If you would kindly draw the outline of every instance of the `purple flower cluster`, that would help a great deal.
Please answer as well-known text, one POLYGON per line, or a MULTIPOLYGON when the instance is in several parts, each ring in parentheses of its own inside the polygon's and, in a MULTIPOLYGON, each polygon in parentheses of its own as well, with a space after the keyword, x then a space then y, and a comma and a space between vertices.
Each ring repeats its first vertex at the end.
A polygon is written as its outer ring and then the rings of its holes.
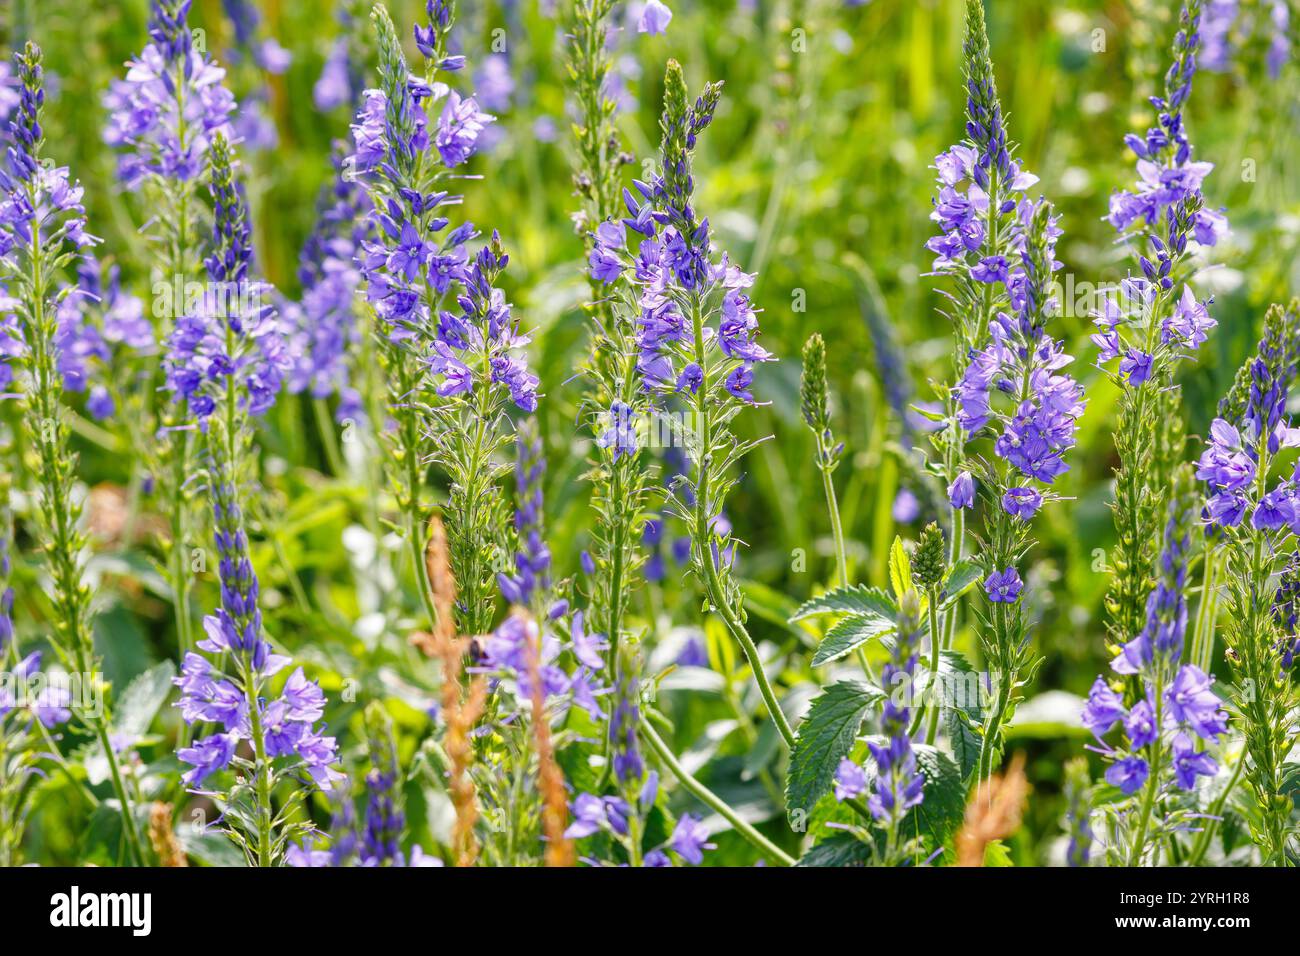
POLYGON ((373 209, 368 196, 345 171, 345 157, 339 144, 334 153, 335 178, 323 191, 317 209, 315 224, 302 250, 298 275, 303 288, 301 302, 285 304, 285 317, 289 332, 289 349, 295 360, 286 382, 290 394, 309 392, 315 399, 337 394, 340 400, 335 415, 340 421, 364 417, 360 394, 351 386, 351 358, 363 334, 356 310, 355 295, 362 278, 355 261, 370 232, 369 212, 373 209))
MULTIPOLYGON (((989 175, 991 160, 988 153, 975 145, 958 144, 936 157, 934 165, 940 193, 929 218, 940 226, 942 234, 927 241, 926 247, 937 256, 933 265, 936 272, 966 275, 975 282, 1009 284, 1020 271, 1013 258, 1000 251, 992 255, 980 256, 986 244, 988 222, 990 218, 989 175)), ((1039 181, 1037 176, 1021 170, 1017 164, 1007 159, 1002 184, 1007 193, 1023 193, 1039 181)), ((1004 198, 994 216, 1004 216, 1016 209, 1016 199, 1004 198)), ((1005 153, 1005 143, 999 151, 1005 153)))
POLYGON ((187 20, 192 0, 152 0, 149 30, 151 41, 136 59, 129 61, 126 79, 112 82, 103 102, 110 115, 103 139, 111 146, 123 150, 119 158, 119 176, 128 189, 135 189, 150 175, 183 182, 196 178, 203 169, 204 158, 215 135, 234 136, 229 120, 236 106, 233 96, 223 84, 225 72, 194 47, 187 20))
POLYGON ((86 254, 78 265, 77 291, 63 300, 58 309, 58 329, 55 340, 58 351, 58 364, 65 388, 73 392, 88 392, 86 406, 93 417, 101 420, 109 418, 116 412, 115 399, 105 383, 106 373, 122 350, 140 353, 150 352, 155 344, 153 327, 144 313, 142 301, 136 296, 122 290, 117 266, 104 267, 92 254, 86 254))
POLYGON ((213 141, 211 194, 214 202, 213 252, 204 260, 210 282, 192 314, 179 316, 167 341, 166 384, 176 402, 185 401, 194 416, 203 427, 229 388, 237 391, 241 409, 257 417, 273 406, 284 377, 294 365, 279 317, 270 301, 271 286, 249 277, 252 254, 248 211, 242 188, 233 179, 229 144, 220 136, 213 141))
POLYGON ((1168 239, 1186 242, 1189 230, 1197 243, 1211 247, 1227 232, 1226 218, 1219 213, 1202 208, 1201 184, 1214 164, 1191 161, 1192 148, 1183 123, 1183 109, 1190 94, 1197 65, 1197 53, 1201 43, 1199 4, 1184 4, 1173 46, 1173 62, 1165 75, 1165 95, 1150 97, 1157 114, 1157 125, 1149 129, 1144 138, 1133 133, 1125 136, 1125 142, 1138 158, 1139 181, 1134 192, 1118 192, 1111 197, 1108 219, 1117 231, 1123 232, 1139 220, 1151 228, 1163 219, 1171 224, 1168 239), (1187 219, 1179 235, 1173 232, 1172 223, 1176 219, 1187 219))
POLYGON ((754 277, 730 264, 725 254, 716 262, 707 261, 708 221, 701 222, 689 244, 673 225, 658 226, 669 221, 668 215, 653 212, 652 200, 664 196, 661 179, 653 187, 637 181, 641 202, 625 189, 625 202, 631 218, 600 224, 595 234, 596 244, 591 253, 591 276, 608 284, 625 275, 637 294, 639 366, 647 389, 668 393, 697 392, 705 377, 693 351, 694 338, 689 319, 682 312, 681 298, 691 292, 716 298, 717 330, 708 329, 708 341, 716 343, 727 363, 724 387, 732 397, 752 405, 753 364, 773 360, 773 356, 757 343, 758 323, 756 311, 744 290, 752 286, 754 277), (627 245, 629 228, 642 236, 634 258, 627 245))
MULTIPOLYGON (((1296 503, 1298 473, 1279 481, 1261 496, 1257 491, 1261 440, 1254 421, 1247 421, 1244 436, 1237 427, 1218 417, 1211 424, 1210 441, 1198 462, 1197 476, 1206 482, 1211 493, 1207 506, 1207 519, 1211 525, 1234 529, 1249 515, 1253 528, 1271 531, 1290 528, 1300 534, 1300 506, 1296 503)), ((1300 447, 1300 432, 1283 419, 1270 427, 1262 443, 1272 455, 1282 447, 1300 447)))
POLYGON ((1226 714, 1221 707, 1221 701, 1211 688, 1213 680, 1193 664, 1183 664, 1163 692, 1161 706, 1163 715, 1158 727, 1156 721, 1157 705, 1155 697, 1150 692, 1131 707, 1126 707, 1120 695, 1100 675, 1093 686, 1083 712, 1083 722, 1099 739, 1119 723, 1124 727, 1124 745, 1119 747, 1107 747, 1102 751, 1111 761, 1104 778, 1127 795, 1135 794, 1147 781, 1152 769, 1149 758, 1142 754, 1158 740, 1168 740, 1176 783, 1184 790, 1193 790, 1199 776, 1215 776, 1219 767, 1214 758, 1197 746, 1197 742, 1213 740, 1226 732, 1226 714))
MULTIPOLYGON (((659 788, 658 773, 651 771, 646 774, 636 799, 636 807, 620 796, 599 796, 588 793, 579 793, 570 805, 572 821, 564 833, 567 839, 581 839, 603 832, 623 840, 630 838, 629 820, 634 812, 648 813, 658 797, 659 788)), ((688 813, 680 816, 667 842, 644 853, 641 865, 648 867, 672 867, 672 860, 666 851, 670 850, 686 865, 700 865, 703 861, 703 851, 715 848, 708 840, 708 832, 697 818, 688 813)), ((601 865, 601 861, 589 860, 592 864, 601 865)))
POLYGON ((668 394, 697 392, 707 377, 697 354, 690 310, 698 308, 706 342, 719 353, 719 362, 708 362, 710 378, 721 377, 724 390, 733 398, 749 405, 756 402, 750 389, 755 364, 774 360, 757 342, 758 315, 746 291, 755 279, 731 263, 727 255, 712 256, 708 219, 697 220, 690 200, 694 182, 689 173, 689 156, 700 133, 712 122, 721 87, 710 84, 692 105, 667 98, 661 124, 664 131, 662 160, 664 172, 649 184, 635 180, 635 192, 623 190, 627 217, 599 224, 590 256, 590 275, 606 285, 626 277, 640 314, 637 323, 638 364, 646 389, 668 394), (716 317, 716 331, 709 323, 716 317))
POLYGON ((840 800, 860 797, 869 791, 868 808, 877 821, 896 827, 909 810, 923 802, 925 781, 918 769, 909 731, 911 720, 911 701, 921 630, 914 622, 901 623, 891 650, 891 659, 881 670, 881 687, 887 689, 879 727, 885 742, 868 741, 868 747, 876 767, 874 787, 870 787, 865 769, 847 756, 841 760, 834 777, 836 798, 840 800))
POLYGON ((1264 58, 1269 77, 1277 79, 1283 67, 1290 59, 1291 47, 1289 35, 1291 10, 1287 0, 1264 0, 1244 11, 1239 0, 1208 0, 1204 7, 1200 32, 1203 44, 1200 59, 1201 68, 1213 72, 1230 72, 1247 43, 1267 30, 1267 48, 1264 58))
POLYGON ((1145 629, 1122 647, 1110 665, 1116 673, 1140 680, 1141 696, 1131 707, 1100 675, 1094 683, 1083 712, 1083 724, 1100 739, 1118 723, 1123 724, 1124 742, 1120 747, 1102 746, 1110 765, 1105 779, 1130 796, 1143 786, 1152 772, 1160 773, 1164 764, 1153 766, 1153 762, 1171 757, 1174 776, 1180 788, 1191 790, 1199 776, 1214 776, 1219 767, 1210 755, 1197 747, 1197 740, 1211 741, 1226 732, 1226 716, 1211 686, 1213 679, 1193 664, 1178 665, 1183 649, 1187 612, 1184 594, 1192 526, 1196 517, 1197 497, 1188 494, 1175 496, 1164 533, 1157 585, 1147 598, 1145 629))
MULTIPOLYGON (((14 62, 21 85, 16 113, 8 122, 7 170, 0 170, 0 257, 8 257, 16 245, 29 246, 35 234, 48 249, 59 249, 65 242, 81 250, 99 241, 85 232, 86 218, 82 204, 83 190, 80 183, 70 180, 69 168, 43 164, 36 159, 37 147, 45 135, 38 116, 45 99, 40 50, 30 46, 27 51, 14 54, 14 62)), ((12 354, 11 347, 0 346, 0 355, 12 354)))
POLYGON ((428 0, 429 25, 415 27, 417 45, 427 60, 425 79, 409 75, 395 36, 383 32, 388 21, 381 22, 382 88, 367 90, 353 130, 356 149, 351 161, 372 192, 375 241, 364 241, 359 259, 368 295, 392 342, 414 341, 426 350, 425 359, 443 397, 470 392, 476 384, 505 386, 516 406, 528 412, 536 409, 538 380, 517 353, 527 342, 495 281, 508 262, 497 234, 472 258, 465 244, 477 234, 471 222, 451 229, 442 208, 459 203, 460 197, 434 187, 438 179, 469 159, 490 116, 479 112, 475 101, 431 79, 437 70, 460 70, 464 64, 463 57, 441 55, 450 25, 450 9, 439 0, 428 0), (446 100, 432 138, 424 103, 446 100), (454 295, 459 313, 439 308, 447 294, 454 295), (478 383, 485 370, 490 381, 478 383))
MULTIPOLYGON (((67 686, 49 679, 41 670, 42 652, 34 652, 10 667, 4 666, 8 679, 0 683, 0 720, 14 713, 21 713, 50 729, 67 722, 71 716, 70 706, 72 701, 71 691, 67 686)), ((0 595, 0 624, 9 623, 8 614, 12 607, 12 591, 6 591, 9 611, 4 609, 6 601, 4 595, 0 595)), ((0 639, 0 666, 5 664, 4 652, 6 641, 0 639)))
POLYGON ((570 638, 567 649, 549 628, 542 630, 531 616, 521 613, 512 613, 477 647, 475 671, 488 674, 492 679, 512 681, 522 702, 530 700, 533 692, 530 675, 534 662, 545 704, 569 702, 587 712, 594 721, 603 720, 603 711, 599 699, 609 689, 600 685, 599 675, 604 669, 603 651, 608 646, 602 634, 587 632, 582 612, 573 613, 569 628, 570 638), (562 652, 567 651, 573 662, 566 668, 560 664, 562 652))
POLYGON ((1119 358, 1118 374, 1130 385, 1140 385, 1149 379, 1158 361, 1163 363, 1165 356, 1189 355, 1207 340, 1208 334, 1217 324, 1207 310, 1213 299, 1197 300, 1189 285, 1184 285, 1182 293, 1169 313, 1159 320, 1159 338, 1155 353, 1128 342, 1123 330, 1131 325, 1149 320, 1157 298, 1157 284, 1145 279, 1130 277, 1122 281, 1117 293, 1106 297, 1101 311, 1094 316, 1094 324, 1099 330, 1090 337, 1099 350, 1098 366, 1119 358))
POLYGON ((223 728, 178 751, 178 758, 192 767, 183 777, 187 785, 199 787, 208 776, 229 766, 239 741, 254 738, 251 708, 255 708, 268 759, 295 756, 311 781, 325 791, 343 776, 332 766, 338 762, 337 742, 316 725, 324 715, 325 697, 318 685, 306 678, 300 667, 289 676, 278 697, 268 703, 265 683, 290 663, 289 658, 275 653, 262 634, 258 579, 249 559, 248 546, 236 490, 225 475, 216 475, 211 487, 216 546, 219 562, 221 605, 203 621, 206 638, 197 645, 214 659, 189 651, 183 660, 181 673, 173 682, 182 690, 179 705, 184 720, 191 725, 207 721, 223 728))
MULTIPOLYGON (((515 574, 498 573, 498 580, 502 594, 510 604, 532 607, 535 598, 545 599, 550 594, 550 573, 551 555, 543 536, 542 524, 544 503, 542 482, 546 467, 541 438, 534 419, 520 423, 516 433, 516 501, 515 526, 519 544, 515 557, 515 574)), ((568 608, 562 601, 558 609, 561 616, 568 608)))
MULTIPOLYGON (((1008 276, 1006 286, 1014 316, 1000 311, 989 324, 990 342, 974 351, 953 393, 958 406, 957 424, 972 437, 993 422, 1002 427, 994 445, 995 454, 1016 468, 1022 476, 1049 484, 1068 469, 1063 456, 1075 443, 1076 423, 1084 408, 1082 386, 1062 369, 1073 361, 1059 342, 1044 334, 1043 319, 1055 308, 1048 292, 1050 273, 1060 266, 1054 259, 1054 246, 1059 230, 1045 202, 1021 201, 1016 217, 1020 264, 1008 276), (1008 411, 999 411, 992 402, 997 394, 1008 397, 1008 411)), ((971 491, 963 485, 949 491, 953 501, 968 501, 971 491)), ((1017 496, 1012 506, 1002 502, 1009 514, 1020 504, 1017 496)))

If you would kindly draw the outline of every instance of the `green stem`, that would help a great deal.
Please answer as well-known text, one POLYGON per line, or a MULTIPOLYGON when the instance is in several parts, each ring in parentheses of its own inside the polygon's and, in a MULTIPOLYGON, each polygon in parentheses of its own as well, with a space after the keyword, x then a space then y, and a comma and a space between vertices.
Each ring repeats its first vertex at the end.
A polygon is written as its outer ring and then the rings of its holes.
POLYGON ((1206 542, 1201 595, 1193 635, 1190 660, 1206 673, 1210 673, 1215 639, 1215 623, 1217 619, 1219 601, 1218 578, 1221 562, 1219 551, 1212 542, 1206 542))
MULTIPOLYGON (((1146 847, 1146 836, 1151 816, 1161 784, 1162 748, 1162 738, 1158 735, 1151 745, 1148 764, 1150 771, 1146 782, 1144 796, 1129 853, 1127 865, 1131 867, 1140 866, 1146 847)), ((1154 727, 1162 728, 1163 704, 1163 681, 1156 675, 1153 698, 1155 702, 1154 727)))
POLYGON ((727 820, 738 833, 763 853, 769 862, 783 866, 794 866, 796 861, 760 833, 724 801, 689 773, 683 766, 647 720, 640 723, 640 734, 663 763, 685 789, 720 816, 727 820))
POLYGON ((250 702, 249 712, 250 730, 255 756, 257 835, 256 857, 258 867, 270 867, 272 860, 272 820, 270 782, 270 765, 266 752, 264 734, 256 698, 256 685, 252 665, 245 667, 244 679, 249 692, 250 702))
MULTIPOLYGON (((60 619, 57 630, 66 643, 62 653, 70 654, 81 679, 94 679, 94 653, 86 606, 90 595, 82 580, 79 534, 76 525, 81 509, 72 499, 72 471, 67 426, 60 403, 62 385, 57 370, 53 339, 54 326, 46 314, 47 276, 40 230, 32 230, 28 249, 31 293, 28 335, 32 378, 31 410, 34 418, 27 423, 38 455, 42 499, 40 507, 50 539, 47 545, 49 569, 54 582, 54 605, 60 619)), ((144 861, 131 802, 109 739, 106 717, 101 709, 94 713, 79 715, 101 742, 119 804, 129 863, 140 866, 144 861)), ((35 183, 28 183, 28 197, 34 209, 38 206, 35 183)))
POLYGON ((332 474, 336 477, 342 477, 346 475, 346 466, 342 457, 333 421, 330 415, 327 403, 321 398, 312 398, 312 404, 315 420, 328 466, 332 474))
POLYGON ((788 747, 794 747, 794 733, 780 706, 766 675, 756 646, 730 603, 718 571, 711 545, 711 463, 713 434, 712 400, 700 302, 694 301, 691 308, 697 366, 701 369, 702 380, 696 392, 696 404, 700 434, 697 486, 695 490, 694 536, 700 564, 704 571, 706 592, 717 613, 721 616, 730 634, 741 646, 774 724, 788 747))
POLYGON ((1186 862, 1186 866, 1199 866, 1210 846, 1224 806, 1240 778, 1246 763, 1246 755, 1244 751, 1238 758, 1230 778, 1222 792, 1207 810, 1208 817, 1202 830, 1198 835, 1191 852, 1186 862))
POLYGON ((929 588, 928 601, 928 608, 930 643, 930 657, 929 672, 926 691, 928 699, 924 710, 918 709, 917 716, 909 732, 913 735, 917 732, 923 712, 928 715, 925 743, 933 746, 937 736, 940 713, 937 684, 939 679, 940 655, 941 648, 939 612, 939 590, 936 586, 929 588))

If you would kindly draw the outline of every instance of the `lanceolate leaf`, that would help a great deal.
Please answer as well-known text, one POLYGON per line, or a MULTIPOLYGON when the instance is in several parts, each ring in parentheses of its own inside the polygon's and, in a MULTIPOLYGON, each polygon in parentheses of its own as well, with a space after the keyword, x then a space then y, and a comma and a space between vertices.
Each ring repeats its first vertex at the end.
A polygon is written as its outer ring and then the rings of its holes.
POLYGON ((841 613, 872 614, 893 619, 897 613, 896 605, 881 589, 861 585, 837 588, 809 600, 799 607, 790 620, 795 622, 812 616, 841 613))
POLYGON ((829 630, 816 652, 812 661, 813 666, 819 666, 842 657, 871 640, 893 632, 897 626, 893 620, 876 615, 853 615, 838 622, 829 630))
POLYGON ((909 591, 913 590, 913 582, 911 570, 910 558, 903 544, 901 537, 895 537, 890 553, 889 568, 891 584, 895 597, 899 598, 909 591))
POLYGON ((813 701, 807 715, 799 726, 787 779, 786 798, 788 812, 802 811, 809 815, 819 799, 831 789, 835 770, 841 760, 851 751, 865 714, 882 697, 878 690, 858 682, 842 681, 833 685, 813 701))

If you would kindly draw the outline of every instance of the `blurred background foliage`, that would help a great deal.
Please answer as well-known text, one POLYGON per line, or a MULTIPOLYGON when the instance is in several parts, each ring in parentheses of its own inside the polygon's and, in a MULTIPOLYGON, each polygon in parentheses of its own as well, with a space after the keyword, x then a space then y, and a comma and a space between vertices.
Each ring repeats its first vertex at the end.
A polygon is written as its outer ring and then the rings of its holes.
MULTIPOLYGON (((808 431, 798 418, 799 346, 815 330, 827 340, 837 432, 849 445, 837 477, 855 579, 885 584, 887 546, 896 533, 910 539, 933 513, 933 489, 904 448, 925 441, 897 406, 929 400, 946 376, 951 342, 938 280, 928 276, 933 157, 963 135, 960 0, 676 0, 666 36, 638 36, 626 13, 614 60, 625 99, 619 124, 637 176, 652 166, 665 58, 680 59, 693 86, 725 79, 723 102, 697 153, 698 206, 733 259, 756 273, 764 345, 783 360, 758 371, 754 390, 770 403, 741 422, 746 436, 771 435, 750 457, 731 507, 755 631, 784 662, 782 682, 804 700, 829 678, 805 664, 817 634, 784 624, 789 609, 831 580, 832 548, 808 431)), ((575 575, 589 520, 577 419, 585 341, 582 242, 574 227, 563 43, 552 1, 459 2, 459 41, 473 71, 500 54, 512 80, 487 151, 464 184, 466 215, 485 230, 499 229, 511 257, 506 289, 534 342, 532 359, 546 393, 539 414, 551 463, 546 486, 551 543, 559 575, 575 575)), ((1151 125, 1147 96, 1166 67, 1176 0, 990 0, 987 13, 998 86, 1020 158, 1062 215, 1065 292, 1123 278, 1124 256, 1104 218, 1110 193, 1136 178, 1122 135, 1151 125)), ((331 477, 310 398, 284 396, 261 430, 263 499, 255 543, 273 637, 313 667, 337 705, 328 716, 353 758, 359 754, 359 709, 371 695, 385 697, 404 728, 403 759, 412 757, 430 690, 413 677, 401 616, 366 578, 368 486, 352 477, 331 477)), ((1225 208, 1234 233, 1196 284, 1213 295, 1218 328, 1182 379, 1190 435, 1204 434, 1215 404, 1254 341, 1265 306, 1296 291, 1300 206, 1300 100, 1293 63, 1273 78, 1249 44, 1228 72, 1198 75, 1187 113, 1196 158, 1215 163, 1206 199, 1225 208)), ((1068 305, 1057 326, 1087 387, 1088 407, 1060 494, 1076 500, 1042 512, 1029 568, 1033 636, 1046 660, 1009 744, 1026 752, 1034 795, 1009 857, 1019 864, 1054 860, 1062 763, 1085 744, 1073 708, 1102 667, 1115 390, 1092 365, 1089 315, 1068 305)), ((103 90, 144 43, 147 0, 8 0, 1 39, 11 49, 30 37, 42 45, 52 80, 47 151, 84 182, 90 225, 137 295, 151 298, 138 227, 150 214, 113 182, 114 158, 101 142, 103 90)), ((290 299, 297 295, 296 261, 330 170, 329 143, 348 134, 347 108, 320 112, 311 92, 341 25, 334 0, 258 0, 264 28, 294 55, 283 76, 263 76, 248 62, 232 68, 231 83, 240 99, 266 83, 277 146, 245 152, 260 269, 290 299)), ((121 490, 134 478, 120 438, 79 418, 78 433, 102 585, 97 629, 109 676, 118 688, 175 650, 164 585, 151 564, 147 520, 137 541, 121 540, 121 490)), ((710 624, 711 672, 686 667, 663 683, 686 765, 790 845, 763 763, 776 751, 770 733, 748 727, 753 689, 710 624)), ((655 668, 701 630, 699 599, 671 565, 667 583, 642 590, 655 668)), ((72 862, 88 838, 58 795, 69 785, 52 775, 38 804, 29 853, 46 862, 72 862)), ((223 64, 233 35, 219 0, 195 0, 191 21, 223 64)), ((39 640, 44 610, 34 563, 28 560, 17 618, 27 640, 39 640)), ((407 789, 415 833, 445 825, 445 809, 415 778, 407 789)), ((140 749, 164 767, 176 718, 167 707, 140 749)), ((711 862, 750 863, 750 848, 724 833, 711 862)), ((406 35, 423 3, 389 0, 394 19, 406 35)), ((209 573, 197 600, 206 609, 216 589, 209 573)), ((968 626, 959 643, 975 654, 968 626)))

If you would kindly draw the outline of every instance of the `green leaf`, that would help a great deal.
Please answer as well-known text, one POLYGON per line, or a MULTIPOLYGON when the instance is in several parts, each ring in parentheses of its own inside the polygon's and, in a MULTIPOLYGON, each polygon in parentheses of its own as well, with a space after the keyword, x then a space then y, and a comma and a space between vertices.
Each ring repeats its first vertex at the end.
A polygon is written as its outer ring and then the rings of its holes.
POLYGON ((894 632, 896 625, 893 620, 876 615, 854 615, 842 619, 830 628, 813 657, 812 666, 818 666, 840 658, 873 639, 894 632))
POLYGON ((902 825, 904 834, 921 836, 932 848, 947 845, 964 818, 966 789, 960 769, 949 755, 933 746, 916 744, 914 748, 918 769, 925 779, 924 800, 912 810, 902 825))
POLYGON ((1014 865, 1009 849, 1001 839, 995 839, 986 845, 984 856, 984 866, 997 868, 1010 867, 1014 865))
POLYGON ((135 678, 118 699, 111 721, 111 729, 116 734, 126 734, 137 738, 145 734, 170 694, 173 686, 172 681, 176 674, 175 664, 169 659, 156 665, 135 678))
POLYGON ((849 833, 839 833, 817 843, 802 856, 796 864, 800 867, 841 867, 867 864, 872 856, 872 848, 866 843, 849 833))
POLYGON ((843 613, 876 615, 893 619, 897 614, 897 607, 887 594, 880 589, 863 585, 836 588, 806 602, 798 608, 790 619, 792 623, 816 615, 843 613))
POLYGON ((812 701, 808 713, 799 725, 787 780, 786 799, 788 812, 799 810, 809 815, 819 799, 831 789, 835 771, 839 763, 852 749, 866 712, 882 697, 877 689, 855 681, 840 681, 812 701))
POLYGON ((948 707, 944 711, 944 721, 950 747, 963 779, 970 777, 975 771, 978 764, 981 741, 981 736, 972 724, 970 716, 961 709, 948 707))
POLYGON ((981 569, 977 563, 968 557, 957 562, 950 571, 942 589, 940 597, 940 606, 945 607, 950 605, 973 587, 980 579, 981 569))
MULTIPOLYGON (((170 694, 176 670, 174 663, 167 659, 134 678, 118 700, 110 722, 110 734, 125 738, 126 746, 134 745, 145 735, 157 714, 170 694)), ((82 760, 88 780, 93 787, 109 779, 110 770, 107 758, 102 746, 98 741, 92 741, 83 750, 82 760)))
POLYGON ((890 552, 889 567, 891 586, 896 599, 900 598, 905 594, 914 589, 909 556, 900 537, 896 535, 890 552))

